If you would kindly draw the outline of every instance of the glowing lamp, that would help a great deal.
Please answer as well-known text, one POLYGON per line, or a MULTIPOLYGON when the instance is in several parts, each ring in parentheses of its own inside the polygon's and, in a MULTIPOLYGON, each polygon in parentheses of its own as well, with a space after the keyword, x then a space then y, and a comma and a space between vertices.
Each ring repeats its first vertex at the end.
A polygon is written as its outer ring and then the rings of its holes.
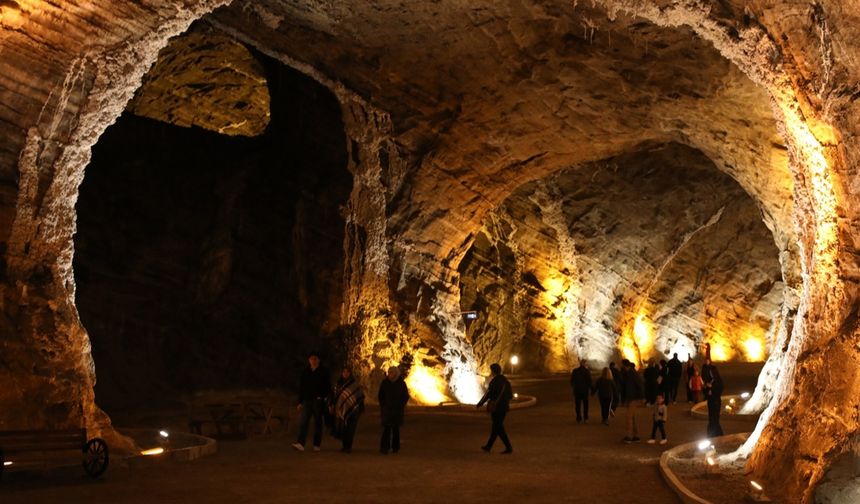
POLYGON ((510 363, 514 366, 516 366, 517 365, 519 361, 518 356, 514 355, 510 357, 510 363))
POLYGON ((13 462, 11 461, 4 461, 3 463, 4 467, 7 467, 13 465, 13 462))
POLYGON ((168 438, 169 436, 168 432, 164 430, 160 430, 159 433, 160 436, 164 438, 168 438))
POLYGON ((514 393, 513 396, 514 398, 518 398, 518 393, 514 393))
POLYGON ((730 405, 734 406, 736 404, 736 400, 733 398, 732 397, 729 401, 730 405))
POLYGON ((697 446, 700 451, 703 451, 707 449, 712 446, 710 440, 704 440, 699 442, 697 446))
POLYGON ((719 466, 715 458, 711 456, 706 457, 705 472, 708 475, 715 475, 719 473, 719 466))
POLYGON ((763 487, 755 481, 750 481, 750 490, 749 495, 750 499, 754 502, 772 502, 764 493, 763 487))
POLYGON ((164 448, 158 447, 160 448, 155 448, 144 450, 140 452, 140 455, 147 456, 161 455, 164 451, 164 448))
POLYGON ((746 392, 744 392, 740 394, 740 397, 745 400, 749 399, 750 397, 750 393, 746 392))

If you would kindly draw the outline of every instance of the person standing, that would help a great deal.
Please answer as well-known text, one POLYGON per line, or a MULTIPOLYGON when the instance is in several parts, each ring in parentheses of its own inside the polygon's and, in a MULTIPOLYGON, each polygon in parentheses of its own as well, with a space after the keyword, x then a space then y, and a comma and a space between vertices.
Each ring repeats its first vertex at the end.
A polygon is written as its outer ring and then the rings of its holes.
POLYGON ((688 360, 686 364, 686 375, 685 379, 687 394, 687 402, 694 402, 693 397, 692 390, 690 385, 693 377, 697 372, 696 366, 690 354, 688 354, 688 360))
POLYGON ((609 367, 615 386, 615 393, 613 397, 611 406, 610 410, 610 414, 613 415, 616 410, 618 405, 620 402, 620 375, 619 371, 615 366, 615 362, 610 362, 609 367))
POLYGON ((702 401, 702 392, 704 388, 704 384, 702 378, 699 374, 698 370, 694 368, 692 372, 692 376, 689 381, 688 388, 690 390, 691 398, 691 402, 697 403, 702 401))
POLYGON ((643 388, 642 380, 637 371, 634 364, 628 360, 625 360, 622 370, 622 384, 621 397, 622 403, 626 410, 627 428, 627 435, 622 439, 626 443, 630 443, 639 442, 638 429, 635 412, 636 408, 643 399, 643 388))
POLYGON ((647 405, 655 404, 659 385, 659 371, 653 359, 648 361, 648 365, 644 371, 644 397, 647 405))
POLYGON ((588 401, 592 386, 591 379, 591 375, 589 370, 586 366, 586 361, 580 361, 580 366, 576 368, 572 371, 570 380, 573 391, 575 405, 576 419, 577 423, 583 422, 587 423, 588 419, 588 401))
POLYGON ((388 369, 387 377, 380 386, 378 396, 383 432, 380 444, 380 452, 387 455, 389 451, 397 454, 400 449, 400 428, 403 424, 405 413, 405 407, 409 399, 409 392, 406 383, 400 376, 400 370, 398 366, 393 366, 388 369))
POLYGON ((342 443, 342 452, 350 454, 359 418, 364 410, 365 397, 361 386, 354 378, 350 369, 344 368, 336 385, 334 393, 334 403, 332 412, 336 420, 336 427, 340 434, 342 443))
POLYGON ((662 437, 660 444, 667 444, 667 437, 665 429, 665 424, 668 418, 668 410, 667 406, 664 402, 664 398, 662 394, 657 396, 656 404, 654 408, 651 435, 648 444, 654 444, 657 430, 660 430, 662 437))
POLYGON ((609 367, 605 367, 600 377, 595 384, 594 390, 597 394, 601 409, 602 424, 609 426, 610 409, 617 394, 617 388, 609 367))
POLYGON ((708 413, 708 421, 707 434, 709 438, 723 436, 723 431, 720 424, 720 416, 722 408, 721 397, 723 390, 723 382, 716 367, 708 359, 702 370, 705 394, 707 399, 708 413))
POLYGON ((502 370, 499 364, 495 363, 490 366, 492 378, 489 384, 487 391, 475 407, 480 408, 484 403, 488 403, 488 411, 490 412, 492 421, 491 432, 487 443, 480 448, 486 452, 490 452, 497 437, 504 443, 505 449, 501 454, 508 454, 512 453, 512 446, 506 432, 504 425, 504 420, 510 407, 510 402, 513 397, 511 386, 506 377, 502 375, 502 370))
POLYGON ((325 412, 325 402, 331 390, 329 371, 321 365, 320 355, 316 352, 311 352, 308 356, 309 366, 301 373, 299 386, 298 407, 301 414, 300 425, 297 441, 291 446, 298 451, 304 451, 308 432, 308 427, 312 417, 314 421, 313 449, 318 452, 320 449, 323 431, 323 416, 325 412))
POLYGON ((683 365, 679 359, 677 353, 673 353, 673 358, 668 361, 668 379, 667 388, 668 395, 664 398, 667 405, 677 401, 677 397, 678 387, 683 375, 683 365))

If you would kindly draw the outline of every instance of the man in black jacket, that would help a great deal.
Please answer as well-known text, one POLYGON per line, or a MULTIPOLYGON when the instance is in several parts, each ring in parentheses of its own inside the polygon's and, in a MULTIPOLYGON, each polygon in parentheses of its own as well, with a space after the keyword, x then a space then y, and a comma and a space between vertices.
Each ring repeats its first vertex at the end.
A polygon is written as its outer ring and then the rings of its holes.
POLYGON ((301 414, 300 427, 297 442, 291 446, 298 451, 303 451, 307 436, 310 419, 314 418, 314 428, 313 447, 314 451, 320 451, 323 429, 323 415, 325 411, 325 401, 331 390, 329 373, 327 369, 320 365, 320 358, 318 352, 311 352, 308 357, 309 366, 302 372, 299 385, 298 408, 301 414))
POLYGON ((504 420, 509 408, 511 399, 513 398, 510 382, 502 374, 502 370, 499 364, 495 363, 490 366, 492 378, 487 391, 476 406, 478 408, 488 401, 492 404, 487 406, 490 411, 492 420, 492 426, 490 436, 486 444, 480 448, 486 452, 491 450, 497 436, 501 439, 505 446, 505 450, 501 454, 508 454, 512 453, 512 446, 506 433, 504 426, 504 420))
POLYGON ((683 373, 683 365, 679 359, 677 353, 673 353, 673 358, 668 361, 668 378, 669 380, 667 386, 668 397, 665 398, 667 405, 677 401, 677 396, 678 386, 681 380, 683 373))
POLYGON ((570 380, 573 391, 575 405, 576 419, 577 423, 588 421, 588 400, 592 385, 591 380, 591 374, 589 370, 586 366, 586 362, 584 360, 580 362, 580 366, 576 368, 572 371, 570 380))

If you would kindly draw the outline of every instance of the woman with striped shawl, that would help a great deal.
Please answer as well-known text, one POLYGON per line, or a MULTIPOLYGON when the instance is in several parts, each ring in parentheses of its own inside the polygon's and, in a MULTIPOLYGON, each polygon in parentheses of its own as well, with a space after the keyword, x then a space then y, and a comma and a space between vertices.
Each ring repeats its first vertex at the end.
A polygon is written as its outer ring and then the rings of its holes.
POLYGON ((351 452, 354 435, 357 427, 359 417, 364 410, 364 393, 360 385, 353 377, 350 369, 344 368, 338 381, 334 393, 334 400, 333 413, 336 419, 336 431, 341 434, 342 446, 341 451, 345 453, 351 452))

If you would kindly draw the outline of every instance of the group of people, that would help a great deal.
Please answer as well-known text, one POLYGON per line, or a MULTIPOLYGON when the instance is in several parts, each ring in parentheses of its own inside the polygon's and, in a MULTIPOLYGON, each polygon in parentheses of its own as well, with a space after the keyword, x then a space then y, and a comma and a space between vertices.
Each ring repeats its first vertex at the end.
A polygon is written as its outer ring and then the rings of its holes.
MULTIPOLYGON (((623 443, 639 442, 636 408, 642 403, 653 408, 650 443, 655 443, 657 430, 661 433, 661 444, 668 442, 665 426, 668 419, 668 405, 677 400, 677 390, 685 368, 676 354, 667 362, 662 360, 659 368, 652 360, 641 376, 633 362, 624 359, 619 370, 614 362, 604 367, 595 383, 584 360, 571 372, 570 382, 573 392, 577 424, 588 421, 589 395, 598 395, 603 425, 607 425, 620 404, 624 409, 627 427, 623 443)), ((301 417, 297 441, 291 446, 298 451, 304 451, 310 422, 314 422, 313 451, 319 451, 322 439, 324 419, 331 418, 332 434, 341 439, 343 452, 350 453, 359 418, 365 409, 365 394, 349 368, 343 368, 335 387, 331 387, 328 371, 320 363, 320 355, 314 352, 307 357, 309 365, 302 373, 299 385, 298 407, 301 417)), ((403 423, 406 405, 410 397, 408 388, 398 366, 391 366, 379 387, 378 398, 382 428, 380 453, 397 453, 400 449, 400 428, 403 423)), ((700 373, 690 357, 686 365, 688 401, 698 401, 703 394, 708 403, 708 438, 724 435, 719 422, 723 382, 717 369, 707 356, 700 373)), ((513 449, 503 424, 513 397, 511 384, 503 374, 500 364, 491 364, 492 377, 486 392, 476 406, 480 409, 485 403, 492 419, 489 439, 480 449, 489 452, 498 437, 505 446, 503 454, 511 454, 513 449)))
MULTIPOLYGON (((301 413, 298 437, 292 447, 298 451, 304 451, 311 419, 314 423, 313 450, 320 451, 323 433, 324 419, 330 419, 332 434, 340 439, 342 444, 341 452, 350 453, 359 418, 365 409, 365 394, 349 368, 343 368, 335 387, 331 387, 328 370, 321 365, 319 353, 313 352, 308 357, 308 366, 301 374, 298 392, 298 408, 301 413)), ((403 423, 405 408, 409 398, 409 391, 398 367, 392 365, 380 386, 378 396, 383 430, 380 442, 380 450, 382 454, 397 453, 400 449, 400 428, 403 423)))
POLYGON ((661 360, 659 367, 652 359, 641 376, 632 362, 624 358, 620 369, 616 369, 614 361, 604 368, 593 385, 591 373, 584 360, 571 373, 570 382, 574 398, 574 406, 577 423, 588 422, 589 395, 597 395, 600 404, 602 422, 607 427, 619 404, 625 408, 627 427, 626 436, 622 439, 626 443, 640 442, 635 408, 642 403, 653 408, 651 436, 648 443, 656 443, 655 437, 658 429, 662 435, 661 444, 668 442, 665 427, 668 417, 668 405, 677 401, 677 393, 681 379, 686 375, 687 398, 689 402, 700 402, 703 396, 707 401, 709 419, 707 431, 709 438, 723 435, 719 420, 722 404, 723 382, 717 369, 707 355, 700 374, 690 355, 685 367, 680 361, 676 352, 669 361, 661 360))

